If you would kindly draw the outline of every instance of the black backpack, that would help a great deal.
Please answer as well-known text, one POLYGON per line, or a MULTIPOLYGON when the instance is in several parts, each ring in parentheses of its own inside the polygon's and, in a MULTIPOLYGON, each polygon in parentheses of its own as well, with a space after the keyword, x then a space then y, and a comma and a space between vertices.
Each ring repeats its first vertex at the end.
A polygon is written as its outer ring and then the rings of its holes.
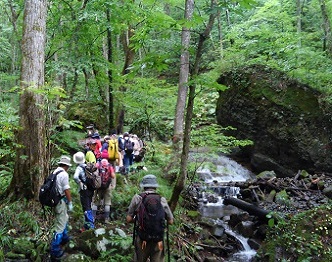
POLYGON ((64 170, 59 170, 58 172, 54 173, 54 172, 49 175, 45 180, 39 191, 39 199, 40 203, 44 206, 55 207, 60 201, 62 197, 58 191, 57 187, 56 186, 57 175, 63 171, 64 170))
POLYGON ((161 196, 156 193, 143 193, 139 195, 143 198, 137 211, 137 219, 138 219, 136 224, 137 228, 137 233, 142 240, 147 241, 157 242, 162 241, 164 237, 165 225, 165 212, 163 207, 161 203, 161 196))
POLYGON ((125 140, 124 145, 124 150, 126 154, 130 154, 133 153, 134 149, 134 143, 129 139, 127 140, 125 140))

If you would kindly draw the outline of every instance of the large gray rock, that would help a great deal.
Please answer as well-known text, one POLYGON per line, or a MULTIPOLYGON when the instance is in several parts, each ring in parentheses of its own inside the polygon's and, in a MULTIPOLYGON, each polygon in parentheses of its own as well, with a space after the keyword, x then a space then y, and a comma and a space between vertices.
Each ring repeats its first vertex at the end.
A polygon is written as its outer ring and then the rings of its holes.
POLYGON ((254 145, 241 151, 250 159, 254 172, 260 172, 267 170, 274 170, 278 177, 292 176, 299 170, 305 169, 309 172, 332 172, 331 135, 332 126, 331 121, 331 107, 324 100, 324 95, 307 86, 291 79, 281 72, 261 66, 252 66, 225 73, 220 76, 217 82, 230 88, 225 91, 221 92, 217 104, 217 122, 223 126, 232 126, 238 129, 231 134, 241 139, 250 139, 254 141, 254 145))

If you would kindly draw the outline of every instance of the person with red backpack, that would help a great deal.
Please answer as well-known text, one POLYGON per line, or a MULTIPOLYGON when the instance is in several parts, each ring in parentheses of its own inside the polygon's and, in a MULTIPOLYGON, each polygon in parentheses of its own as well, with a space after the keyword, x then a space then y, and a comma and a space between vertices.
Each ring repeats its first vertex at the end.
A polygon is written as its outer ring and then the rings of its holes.
POLYGON ((93 198, 92 209, 94 217, 98 216, 97 215, 98 207, 102 205, 103 203, 104 207, 104 211, 103 218, 105 223, 108 223, 110 218, 111 206, 111 202, 112 192, 115 188, 116 184, 116 178, 113 166, 109 163, 107 159, 102 159, 100 163, 97 163, 97 168, 99 169, 99 173, 101 177, 101 187, 95 191, 94 197, 93 198))
POLYGON ((158 194, 155 190, 159 187, 155 176, 151 174, 144 176, 140 184, 143 189, 142 194, 135 194, 130 203, 126 218, 127 223, 135 222, 134 227, 133 241, 135 248, 134 262, 140 262, 152 261, 155 262, 163 262, 165 257, 164 240, 165 221, 169 224, 173 224, 174 218, 166 199, 158 194))

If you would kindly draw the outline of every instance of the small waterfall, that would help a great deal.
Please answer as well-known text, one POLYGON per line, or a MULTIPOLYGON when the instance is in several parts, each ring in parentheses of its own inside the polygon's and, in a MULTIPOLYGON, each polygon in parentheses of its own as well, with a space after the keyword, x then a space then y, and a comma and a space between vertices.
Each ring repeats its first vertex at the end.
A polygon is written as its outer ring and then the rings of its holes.
POLYGON ((250 248, 248 244, 247 239, 237 233, 232 231, 226 223, 219 219, 225 216, 238 213, 240 211, 236 207, 229 205, 223 205, 223 201, 226 196, 238 197, 240 191, 239 187, 229 186, 228 183, 233 182, 244 182, 251 179, 253 177, 252 173, 233 160, 223 156, 221 156, 212 161, 215 166, 211 166, 209 162, 210 168, 207 165, 200 168, 197 172, 204 183, 200 189, 200 204, 199 211, 203 217, 214 219, 216 224, 221 225, 229 235, 231 235, 237 239, 243 246, 243 251, 237 253, 227 260, 229 262, 248 262, 255 256, 256 251, 250 248), (212 173, 211 169, 217 171, 212 173))
POLYGON ((248 244, 248 239, 238 234, 230 229, 228 225, 224 222, 220 220, 218 222, 219 225, 222 225, 225 230, 225 232, 234 237, 240 242, 243 248, 243 250, 237 253, 233 254, 231 258, 228 258, 227 262, 248 262, 256 255, 256 251, 252 249, 251 248, 248 244))
POLYGON ((212 169, 217 171, 215 172, 211 172, 211 168, 207 164, 196 171, 205 182, 207 184, 223 183, 236 182, 244 182, 251 178, 252 178, 252 173, 247 169, 242 166, 235 161, 225 156, 220 156, 214 161, 215 165, 212 169))

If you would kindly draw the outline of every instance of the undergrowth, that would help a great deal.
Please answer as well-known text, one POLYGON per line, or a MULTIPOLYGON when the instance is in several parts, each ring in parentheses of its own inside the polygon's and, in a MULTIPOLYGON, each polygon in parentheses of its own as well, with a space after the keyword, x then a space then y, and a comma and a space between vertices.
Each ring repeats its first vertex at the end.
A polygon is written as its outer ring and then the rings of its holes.
POLYGON ((289 221, 283 220, 279 221, 274 227, 270 228, 266 238, 258 253, 259 261, 281 261, 280 259, 284 259, 283 261, 296 261, 300 262, 321 261, 332 261, 332 239, 331 235, 332 231, 332 208, 331 204, 327 204, 298 214, 292 217, 289 221))

